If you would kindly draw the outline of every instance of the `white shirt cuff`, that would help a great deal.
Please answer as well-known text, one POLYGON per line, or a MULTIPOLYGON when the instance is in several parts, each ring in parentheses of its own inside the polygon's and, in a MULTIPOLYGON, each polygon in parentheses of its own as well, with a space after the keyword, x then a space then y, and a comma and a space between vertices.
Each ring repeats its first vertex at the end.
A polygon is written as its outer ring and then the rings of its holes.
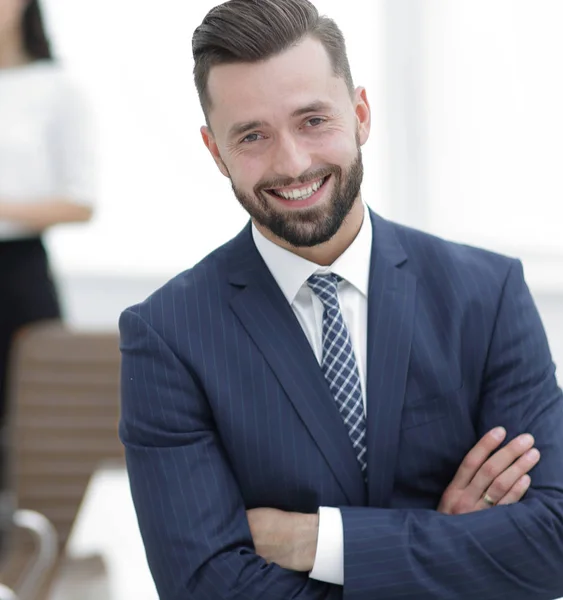
POLYGON ((338 508, 328 507, 319 507, 319 524, 317 548, 315 560, 313 568, 309 576, 313 579, 337 585, 344 585, 344 538, 342 517, 341 512, 338 508))

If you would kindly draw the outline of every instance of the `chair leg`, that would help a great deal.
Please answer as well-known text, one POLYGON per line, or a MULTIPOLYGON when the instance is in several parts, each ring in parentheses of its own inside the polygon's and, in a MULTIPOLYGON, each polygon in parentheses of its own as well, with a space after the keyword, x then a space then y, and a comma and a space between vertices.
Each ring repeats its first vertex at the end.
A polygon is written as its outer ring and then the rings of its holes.
POLYGON ((16 588, 18 596, 22 600, 34 600, 38 594, 42 590, 42 586, 54 567, 58 557, 58 535, 52 523, 43 515, 37 512, 29 510, 17 510, 14 515, 14 522, 17 527, 29 531, 33 536, 37 549, 25 572, 21 577, 16 588))

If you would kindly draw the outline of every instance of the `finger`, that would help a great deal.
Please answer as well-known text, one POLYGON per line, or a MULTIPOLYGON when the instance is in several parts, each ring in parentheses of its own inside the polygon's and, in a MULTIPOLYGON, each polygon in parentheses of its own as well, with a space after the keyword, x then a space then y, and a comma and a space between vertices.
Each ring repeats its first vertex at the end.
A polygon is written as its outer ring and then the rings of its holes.
POLYGON ((528 490, 531 483, 531 479, 529 475, 526 474, 519 479, 518 480, 511 489, 496 505, 507 505, 516 503, 522 499, 522 498, 528 490))
POLYGON ((534 438, 529 434, 523 434, 511 441, 507 446, 496 452, 487 460, 477 472, 473 479, 468 487, 470 489, 476 500, 480 498, 498 476, 509 468, 518 458, 531 449, 534 443, 534 438))
POLYGON ((497 477, 487 489, 487 493, 496 504, 507 494, 508 494, 515 484, 539 462, 540 458, 540 452, 535 448, 529 450, 514 463, 497 477))
POLYGON ((467 487, 493 451, 501 444, 506 435, 506 429, 499 427, 490 431, 468 452, 457 471, 450 485, 457 488, 462 489, 467 487))

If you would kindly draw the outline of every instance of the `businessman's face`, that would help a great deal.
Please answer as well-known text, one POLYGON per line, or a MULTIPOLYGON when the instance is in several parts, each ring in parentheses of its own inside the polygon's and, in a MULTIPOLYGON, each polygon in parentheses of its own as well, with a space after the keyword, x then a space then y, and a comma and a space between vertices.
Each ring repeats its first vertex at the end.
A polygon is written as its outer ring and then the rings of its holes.
POLYGON ((361 147, 369 137, 370 113, 365 91, 359 87, 352 98, 344 80, 334 74, 329 58, 323 46, 317 40, 308 39, 285 52, 264 62, 222 65, 211 69, 208 86, 212 104, 209 115, 210 129, 202 127, 202 136, 222 173, 230 179, 237 198, 261 230, 298 247, 313 246, 327 241, 340 229, 354 204, 360 201, 360 190, 363 174, 361 147))

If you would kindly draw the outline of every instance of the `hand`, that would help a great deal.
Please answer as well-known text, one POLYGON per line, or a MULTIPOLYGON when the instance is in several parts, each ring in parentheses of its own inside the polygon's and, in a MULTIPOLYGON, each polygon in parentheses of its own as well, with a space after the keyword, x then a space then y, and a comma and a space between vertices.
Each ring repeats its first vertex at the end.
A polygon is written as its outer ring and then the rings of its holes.
POLYGON ((491 454, 502 442, 506 436, 506 431, 502 428, 496 428, 485 435, 466 456, 452 481, 445 491, 438 507, 438 511, 449 515, 469 513, 489 508, 494 505, 506 505, 516 503, 524 496, 531 482, 528 472, 537 464, 540 458, 539 450, 533 448, 534 438, 528 434, 518 436, 503 448, 491 454), (485 494, 493 504, 484 501, 485 494))
POLYGON ((318 515, 287 512, 270 508, 260 508, 247 510, 247 516, 256 552, 269 563, 274 562, 283 568, 298 571, 307 572, 313 569, 316 553, 318 534, 318 515))

